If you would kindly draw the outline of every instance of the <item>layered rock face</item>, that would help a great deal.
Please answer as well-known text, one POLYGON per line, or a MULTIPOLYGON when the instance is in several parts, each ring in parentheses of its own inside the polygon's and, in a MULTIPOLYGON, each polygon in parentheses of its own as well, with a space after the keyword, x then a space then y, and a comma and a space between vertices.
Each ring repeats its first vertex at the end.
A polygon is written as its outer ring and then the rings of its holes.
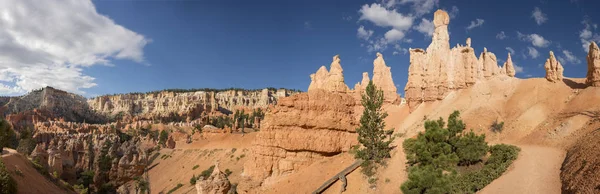
POLYGON ((335 55, 332 62, 330 66, 330 71, 327 71, 326 66, 321 66, 318 71, 314 74, 310 74, 311 82, 309 86, 308 91, 312 91, 320 89, 335 92, 348 92, 349 90, 347 86, 344 81, 343 70, 341 66, 340 61, 339 55, 335 55))
POLYGON ((358 125, 358 121, 355 109, 357 105, 356 100, 352 95, 348 94, 323 90, 311 90, 308 92, 281 99, 271 112, 268 112, 256 137, 252 150, 254 158, 248 160, 244 167, 244 175, 249 176, 256 180, 268 182, 272 179, 292 173, 310 164, 314 161, 321 158, 334 155, 348 150, 352 145, 357 144, 355 129, 358 125))
POLYGON ((588 54, 587 59, 588 69, 586 83, 590 86, 596 87, 600 87, 600 50, 596 43, 592 41, 590 45, 588 54))
MULTIPOLYGON (((23 96, 8 98, 8 102, 5 102, 2 108, 5 114, 10 116, 12 114, 16 117, 27 118, 26 121, 33 122, 29 119, 52 118, 57 119, 59 118, 66 121, 95 123, 104 122, 106 119, 92 111, 89 106, 84 97, 79 95, 73 94, 50 87, 45 87, 45 88, 33 91, 23 96), (42 115, 39 113, 45 113, 42 115)), ((19 120, 15 122, 20 122, 23 120, 19 120)))
POLYGON ((476 57, 474 49, 471 46, 471 38, 466 39, 466 45, 458 45, 450 50, 449 39, 448 26, 450 19, 449 15, 443 10, 439 10, 434 13, 433 23, 435 28, 431 43, 426 50, 422 49, 410 49, 410 61, 408 81, 405 90, 405 96, 407 103, 412 110, 423 102, 439 100, 443 99, 450 91, 465 88, 475 84, 478 80, 489 79, 498 76, 505 76, 511 71, 511 77, 515 76, 512 61, 503 68, 498 66, 495 54, 484 49, 479 58, 476 57))
POLYGON ((563 67, 560 63, 555 57, 552 51, 550 51, 550 55, 548 59, 546 61, 544 66, 546 71, 546 75, 545 77, 548 81, 553 82, 562 82, 563 78, 563 71, 564 71, 563 67))
POLYGON ((258 108, 266 108, 268 105, 276 103, 278 98, 294 94, 295 92, 280 89, 277 91, 264 89, 260 91, 240 91, 232 90, 217 92, 212 91, 178 92, 173 92, 165 91, 154 93, 140 94, 142 93, 116 95, 110 96, 101 96, 87 100, 91 108, 105 115, 116 115, 122 113, 144 119, 152 119, 170 117, 177 117, 170 120, 193 120, 201 117, 202 113, 219 110, 225 112, 230 112, 235 109, 242 107, 251 109, 258 108))
POLYGON ((116 135, 103 134, 95 135, 80 133, 80 134, 50 133, 38 134, 34 137, 38 143, 31 155, 34 160, 47 167, 49 172, 56 172, 59 177, 66 180, 75 180, 79 172, 91 170, 95 171, 95 176, 101 176, 105 175, 107 177, 95 177, 94 181, 97 186, 107 182, 111 182, 116 185, 120 185, 142 174, 147 164, 146 150, 141 146, 144 141, 149 141, 145 138, 135 137, 128 141, 122 140, 116 135), (102 165, 108 167, 108 171, 103 170, 102 165), (107 162, 103 164, 102 161, 107 162))

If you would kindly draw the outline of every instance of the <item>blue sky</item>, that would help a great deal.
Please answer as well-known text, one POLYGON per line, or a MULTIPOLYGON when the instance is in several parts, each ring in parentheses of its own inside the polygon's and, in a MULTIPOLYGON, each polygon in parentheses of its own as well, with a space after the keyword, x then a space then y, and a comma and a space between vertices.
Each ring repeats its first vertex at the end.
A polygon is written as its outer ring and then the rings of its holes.
POLYGON ((431 20, 436 9, 445 9, 453 16, 449 26, 451 45, 464 44, 466 38, 470 37, 478 57, 484 46, 503 62, 508 52, 513 52, 512 59, 520 69, 517 78, 544 77, 543 65, 551 49, 563 63, 566 77, 584 77, 587 70, 584 43, 594 40, 599 43, 600 2, 593 0, 515 0, 493 1, 456 0, 314 1, 187 1, 71 0, 50 0, 41 2, 30 0, 6 0, 1 6, 9 9, 0 10, 0 84, 0 95, 18 95, 30 90, 48 85, 87 96, 116 93, 141 92, 171 88, 221 88, 236 87, 247 88, 282 87, 306 90, 310 82, 309 75, 323 65, 328 67, 334 55, 339 54, 347 85, 351 87, 362 78, 361 72, 371 72, 376 51, 383 53, 387 65, 391 67, 394 81, 402 94, 407 80, 409 56, 406 52, 408 48, 425 48, 430 44, 431 20))

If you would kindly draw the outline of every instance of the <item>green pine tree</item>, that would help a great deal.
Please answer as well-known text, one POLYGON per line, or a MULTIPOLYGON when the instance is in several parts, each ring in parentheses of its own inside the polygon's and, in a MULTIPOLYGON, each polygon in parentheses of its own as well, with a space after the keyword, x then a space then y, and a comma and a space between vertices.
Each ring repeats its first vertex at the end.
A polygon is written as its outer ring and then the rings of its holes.
POLYGON ((384 119, 388 116, 386 112, 383 112, 382 108, 384 96, 383 95, 383 91, 376 88, 371 81, 370 81, 366 88, 365 92, 362 96, 361 102, 364 108, 364 110, 360 120, 360 127, 356 129, 358 136, 358 140, 362 147, 356 147, 355 158, 364 160, 362 166, 363 173, 368 176, 374 175, 377 166, 374 164, 384 164, 384 159, 390 157, 390 151, 393 149, 389 146, 393 140, 391 136, 393 130, 385 130, 385 124, 384 119))

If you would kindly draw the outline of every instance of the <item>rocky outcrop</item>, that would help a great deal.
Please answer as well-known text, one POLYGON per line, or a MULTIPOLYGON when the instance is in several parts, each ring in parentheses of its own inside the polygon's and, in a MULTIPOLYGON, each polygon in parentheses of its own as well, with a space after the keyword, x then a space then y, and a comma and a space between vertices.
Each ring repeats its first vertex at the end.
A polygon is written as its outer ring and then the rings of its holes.
POLYGON ((70 93, 50 87, 46 87, 39 90, 35 90, 25 95, 18 97, 12 97, 1 107, 5 115, 8 115, 7 118, 17 130, 24 125, 30 125, 38 121, 49 120, 60 120, 76 122, 98 123, 107 121, 105 118, 91 110, 85 98, 82 96, 70 93))
POLYGON ((48 172, 55 173, 64 180, 75 180, 78 173, 90 170, 95 171, 94 183, 99 186, 104 183, 110 182, 116 185, 120 185, 142 174, 147 164, 147 149, 156 146, 146 144, 142 146, 146 138, 134 137, 129 140, 122 139, 118 136, 113 134, 98 134, 92 135, 88 133, 69 134, 63 133, 46 133, 43 135, 38 133, 33 137, 38 143, 31 155, 33 159, 48 168, 48 172), (42 138, 42 136, 46 136, 51 138, 42 138))
POLYGON ((341 66, 340 61, 339 55, 335 55, 332 62, 330 66, 330 71, 327 71, 326 66, 321 66, 318 71, 314 74, 310 74, 311 82, 308 89, 310 91, 319 90, 317 89, 325 90, 333 92, 339 92, 343 93, 348 92, 348 88, 344 81, 343 70, 341 66))
POLYGON ((550 51, 550 55, 548 59, 546 61, 544 66, 546 71, 546 75, 545 77, 548 81, 553 82, 562 82, 563 78, 563 73, 564 69, 560 63, 555 57, 552 51, 550 51))
POLYGON ((588 67, 586 83, 590 86, 596 87, 600 87, 600 50, 596 43, 592 41, 589 47, 589 53, 588 51, 587 61, 588 67))
POLYGON ((254 91, 238 90, 214 91, 166 91, 146 93, 144 94, 140 93, 124 94, 108 96, 101 96, 87 100, 92 109, 104 115, 114 116, 119 115, 130 115, 140 120, 156 120, 177 121, 188 121, 200 118, 212 111, 229 112, 241 107, 253 109, 256 108, 265 108, 272 104, 276 103, 278 98, 295 94, 297 92, 284 89, 275 90, 273 89, 263 89, 254 91))
MULTIPOLYGON (((374 64, 373 75, 373 83, 377 88, 382 90, 384 94, 384 101, 388 103, 392 103, 396 101, 399 97, 397 93, 397 89, 393 81, 391 73, 391 67, 386 66, 384 59, 382 54, 376 53, 376 58, 373 63, 374 64)), ((363 74, 363 82, 365 81, 364 72, 363 74)), ((366 85, 362 86, 366 88, 366 85)), ((367 83, 368 85, 368 80, 367 83)))
POLYGON ((358 125, 357 106, 357 100, 350 94, 341 93, 322 90, 309 90, 311 91, 280 99, 272 111, 268 112, 257 135, 252 148, 252 158, 244 165, 244 175, 249 176, 256 180, 269 184, 271 180, 292 173, 309 165, 314 161, 327 156, 331 156, 348 150, 353 145, 357 144, 355 129, 358 125))
POLYGON ((355 92, 362 94, 362 90, 363 92, 370 81, 368 72, 363 72, 362 77, 362 81, 355 84, 354 89, 355 92))
POLYGON ((450 49, 449 40, 448 25, 451 19, 444 10, 439 10, 434 13, 433 23, 435 28, 431 43, 426 50, 422 49, 410 49, 410 62, 407 85, 405 87, 405 99, 411 110, 413 110, 421 103, 430 101, 441 100, 451 91, 465 88, 475 84, 478 80, 491 79, 498 76, 505 76, 507 71, 498 66, 495 54, 484 49, 479 58, 475 55, 475 51, 471 46, 472 41, 469 37, 466 41, 466 45, 458 45, 450 49))
POLYGON ((231 184, 227 177, 226 173, 221 172, 217 164, 214 168, 212 173, 207 179, 199 181, 195 186, 197 193, 198 194, 227 194, 231 188, 231 184))
POLYGON ((510 53, 508 53, 508 56, 506 62, 504 64, 502 69, 503 69, 505 74, 511 77, 514 77, 516 73, 513 62, 512 61, 510 53))

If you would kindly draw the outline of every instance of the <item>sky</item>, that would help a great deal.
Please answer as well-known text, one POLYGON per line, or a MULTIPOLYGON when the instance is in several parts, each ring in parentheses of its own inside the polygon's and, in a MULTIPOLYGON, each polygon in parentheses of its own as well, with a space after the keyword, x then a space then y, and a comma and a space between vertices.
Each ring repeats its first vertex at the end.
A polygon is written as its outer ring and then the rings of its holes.
POLYGON ((542 77, 546 74, 543 65, 552 50, 564 66, 566 77, 585 77, 587 71, 586 58, 589 41, 600 42, 600 0, 508 0, 498 1, 466 0, 306 0, 302 1, 160 0, 5 0, 0 2, 0 95, 21 95, 35 89, 50 86, 89 97, 106 94, 153 91, 174 88, 225 88, 234 87, 252 89, 270 87, 282 87, 306 90, 311 81, 309 75, 323 65, 328 68, 334 55, 340 54, 346 84, 351 87, 362 79, 362 72, 369 72, 371 77, 376 52, 381 52, 392 73, 400 95, 407 81, 410 48, 426 48, 431 41, 433 12, 441 8, 451 15, 449 27, 450 45, 465 44, 466 38, 470 37, 477 56, 486 48, 497 55, 500 66, 510 51, 519 78, 542 77))

